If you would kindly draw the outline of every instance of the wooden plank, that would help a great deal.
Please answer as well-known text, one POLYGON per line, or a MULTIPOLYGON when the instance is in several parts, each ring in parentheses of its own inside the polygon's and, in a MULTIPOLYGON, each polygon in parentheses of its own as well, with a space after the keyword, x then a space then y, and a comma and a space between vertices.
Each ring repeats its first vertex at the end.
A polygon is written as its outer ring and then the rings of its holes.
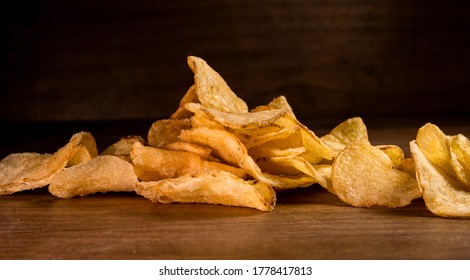
MULTIPOLYGON (((427 210, 422 199, 415 200, 410 206, 393 209, 377 207, 366 209, 350 207, 316 185, 279 195, 278 203, 273 212, 268 213, 246 208, 199 204, 157 204, 131 193, 99 194, 70 199, 58 199, 49 194, 46 188, 0 197, 0 259, 466 259, 470 258, 470 221, 466 219, 446 219, 437 217, 427 210)), ((379 143, 406 143, 415 131, 397 126, 370 128, 371 141, 379 143)), ((446 132, 470 134, 470 126, 450 126, 442 127, 446 132)))

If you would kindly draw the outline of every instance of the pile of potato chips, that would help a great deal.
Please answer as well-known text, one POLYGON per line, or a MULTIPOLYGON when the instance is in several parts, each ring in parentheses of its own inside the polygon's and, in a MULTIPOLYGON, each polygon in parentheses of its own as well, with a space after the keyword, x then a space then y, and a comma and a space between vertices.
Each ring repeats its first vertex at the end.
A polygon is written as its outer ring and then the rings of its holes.
POLYGON ((403 151, 396 145, 373 146, 369 141, 366 127, 360 118, 348 119, 323 137, 319 137, 297 120, 285 97, 279 96, 266 105, 249 110, 245 102, 234 93, 219 74, 200 58, 191 56, 187 62, 194 74, 194 83, 183 97, 177 110, 170 118, 156 121, 149 130, 147 140, 137 136, 124 137, 98 155, 96 142, 89 132, 81 132, 73 135, 69 142, 53 154, 22 153, 9 155, 0 162, 0 195, 47 186, 52 194, 62 199, 109 191, 133 191, 155 202, 208 203, 249 207, 271 212, 276 202, 276 192, 319 184, 348 204, 358 207, 382 206, 399 207, 407 205, 414 199, 423 197, 428 208, 437 215, 447 217, 464 217, 470 215, 470 142, 464 135, 446 136, 435 126, 428 124, 419 130, 416 140, 410 143, 413 158, 405 158, 403 151))

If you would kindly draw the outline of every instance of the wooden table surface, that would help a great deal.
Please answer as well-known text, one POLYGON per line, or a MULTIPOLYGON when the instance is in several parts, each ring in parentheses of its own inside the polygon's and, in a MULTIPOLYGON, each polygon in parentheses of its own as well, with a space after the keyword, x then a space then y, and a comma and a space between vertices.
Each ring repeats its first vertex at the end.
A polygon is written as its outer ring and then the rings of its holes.
MULTIPOLYGON (((246 208, 199 204, 157 204, 131 193, 108 193, 70 199, 58 199, 48 193, 47 188, 0 197, 0 259, 470 259, 470 219, 446 219, 437 217, 427 210, 422 199, 415 200, 410 206, 394 209, 376 207, 365 209, 350 207, 317 185, 279 195, 277 205, 273 211, 268 213, 246 208)), ((414 138, 419 127, 418 122, 401 121, 381 126, 380 121, 368 128, 371 142, 375 144, 398 144, 408 151, 407 143, 414 138)), ((470 137, 470 125, 442 122, 441 128, 448 134, 462 133, 470 137)), ((9 147, 11 151, 33 145, 19 141, 15 147, 9 147)), ((3 153, 10 151, 4 146, 13 144, 14 140, 2 140, 3 153)), ((38 144, 47 137, 39 135, 35 137, 38 144)))

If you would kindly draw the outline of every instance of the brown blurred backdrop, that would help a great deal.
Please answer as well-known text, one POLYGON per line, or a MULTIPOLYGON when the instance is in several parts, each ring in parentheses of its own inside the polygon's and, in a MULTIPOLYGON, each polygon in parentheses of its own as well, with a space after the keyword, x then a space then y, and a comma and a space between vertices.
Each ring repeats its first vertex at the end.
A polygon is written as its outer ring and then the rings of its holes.
POLYGON ((203 58, 224 77, 233 90, 252 107, 265 103, 277 95, 286 95, 299 118, 343 118, 353 116, 380 117, 445 115, 464 118, 470 116, 470 2, 462 0, 392 1, 271 0, 251 1, 220 0, 202 1, 133 1, 129 0, 99 1, 9 1, 3 12, 3 36, 2 79, 0 120, 8 122, 51 121, 128 120, 167 118, 177 107, 180 99, 192 83, 193 76, 186 64, 186 56, 195 55, 203 58))

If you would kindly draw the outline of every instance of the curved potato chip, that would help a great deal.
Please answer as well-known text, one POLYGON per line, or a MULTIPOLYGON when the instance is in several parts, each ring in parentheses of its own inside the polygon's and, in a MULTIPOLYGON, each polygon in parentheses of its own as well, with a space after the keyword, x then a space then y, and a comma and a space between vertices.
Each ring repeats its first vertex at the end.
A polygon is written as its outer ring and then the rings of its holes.
POLYGON ((316 165, 312 166, 315 168, 317 174, 322 178, 319 182, 320 185, 331 193, 335 194, 334 193, 334 191, 332 183, 332 165, 328 164, 318 164, 320 165, 316 165))
POLYGON ((96 143, 95 139, 90 132, 82 132, 81 134, 81 138, 79 143, 75 149, 75 151, 73 155, 67 164, 68 167, 88 161, 94 158, 98 155, 98 152, 96 143))
POLYGON ((389 156, 393 163, 393 165, 395 169, 399 169, 405 159, 403 150, 399 147, 395 145, 378 145, 376 147, 389 156))
POLYGON ((293 127, 297 126, 300 127, 301 137, 303 145, 307 151, 301 155, 304 158, 312 164, 317 164, 324 160, 331 160, 335 156, 335 152, 331 148, 324 144, 322 140, 316 136, 314 132, 310 130, 296 119, 293 118, 289 115, 286 116, 288 117, 279 119, 277 123, 283 126, 288 127, 293 127))
POLYGON ((73 135, 68 143, 53 154, 23 153, 19 153, 11 154, 5 158, 0 163, 0 195, 15 193, 16 192, 38 188, 48 185, 57 173, 63 170, 76 151, 76 148, 80 143, 83 137, 88 137, 89 132, 81 132, 73 135))
POLYGON ((455 173, 451 165, 451 157, 447 141, 447 137, 435 124, 427 123, 419 129, 416 138, 416 142, 426 157, 434 164, 441 169, 449 176, 456 178, 455 173))
POLYGON ((234 133, 243 143, 247 149, 252 149, 270 142, 275 141, 279 144, 286 143, 291 143, 293 146, 290 147, 301 147, 305 150, 302 146, 302 140, 300 131, 300 127, 291 127, 278 129, 277 127, 271 126, 262 131, 258 131, 259 133, 255 134, 248 132, 249 133, 244 132, 240 133, 234 133), (268 132, 268 129, 273 130, 268 132), (296 145, 299 143, 300 141, 300 145, 296 145))
POLYGON ((415 177, 406 172, 394 169, 392 160, 386 154, 376 147, 372 146, 368 141, 359 137, 346 146, 344 150, 339 153, 332 166, 332 184, 334 193, 342 200, 351 205, 358 207, 369 207, 374 205, 392 207, 399 207, 407 205, 414 199, 421 196, 415 177))
POLYGON ((247 150, 241 141, 236 136, 226 131, 201 127, 182 131, 180 135, 181 140, 192 143, 194 143, 211 148, 214 153, 228 163, 239 167, 252 177, 260 181, 268 184, 277 189, 287 189, 308 186, 316 182, 314 178, 302 174, 293 176, 285 175, 275 175, 262 172, 260 168, 256 163, 249 155, 247 150))
POLYGON ((118 157, 109 155, 98 156, 87 162, 64 169, 53 178, 51 183, 48 188, 50 193, 60 198, 70 198, 76 196, 83 196, 100 192, 114 192, 133 191, 138 181, 133 169, 132 164, 118 157))
POLYGON ((197 155, 203 159, 208 159, 211 153, 211 149, 194 144, 180 141, 178 142, 171 143, 163 147, 166 149, 178 151, 185 151, 193 153, 197 155))
POLYGON ((239 129, 259 129, 259 128, 275 124, 278 119, 286 115, 287 111, 283 109, 264 110, 262 111, 238 113, 230 112, 225 112, 205 107, 203 105, 196 103, 187 103, 185 108, 194 113, 198 113, 208 119, 216 122, 223 126, 234 130, 239 129))
POLYGON ((280 109, 285 109, 293 118, 297 118, 296 117, 291 107, 286 98, 286 97, 281 95, 275 98, 270 102, 266 105, 272 107, 274 107, 280 109))
POLYGON ((165 120, 159 120, 153 123, 148 133, 148 141, 149 145, 153 147, 162 148, 169 144, 180 141, 177 139, 181 130, 192 128, 191 127, 191 119, 172 119, 168 120, 164 119, 165 120))
POLYGON ((346 147, 349 143, 358 138, 364 139, 368 139, 367 129, 363 121, 359 116, 354 118, 350 118, 336 126, 329 134, 325 135, 320 138, 323 142, 335 152, 335 156, 346 147))
POLYGON ((236 95, 225 82, 223 78, 206 63, 203 59, 194 56, 190 56, 186 59, 190 68, 194 72, 195 91, 200 102, 203 106, 209 108, 224 112, 244 113, 248 111, 248 107, 244 101, 236 96, 236 95))
POLYGON ((193 114, 185 108, 185 104, 190 103, 198 103, 199 101, 198 97, 195 90, 195 86, 193 84, 188 90, 181 100, 180 103, 179 107, 176 112, 172 114, 171 119, 183 119, 190 118, 193 114))
POLYGON ((308 161, 303 158, 299 156, 283 156, 281 157, 262 158, 264 159, 257 162, 261 169, 261 170, 271 174, 283 176, 284 175, 308 176, 312 179, 310 184, 317 183, 325 187, 328 184, 325 178, 320 174, 317 171, 308 161))
POLYGON ((451 164, 458 178, 464 185, 467 190, 470 190, 470 142, 468 138, 461 134, 451 137, 450 149, 451 155, 451 164))
POLYGON ((219 204, 231 206, 240 206, 254 208, 263 211, 272 211, 276 202, 276 195, 272 188, 267 184, 256 182, 245 181, 237 177, 230 173, 221 171, 215 171, 207 173, 203 173, 196 176, 185 176, 174 179, 146 182, 141 182, 137 185, 136 192, 141 195, 154 202, 169 203, 177 202, 184 203, 202 203, 219 204))
POLYGON ((423 198, 428 209, 436 215, 443 217, 470 217, 470 192, 464 189, 463 183, 450 177, 434 165, 431 160, 427 158, 425 153, 419 146, 415 140, 410 143, 410 149, 416 165, 416 171, 418 182, 423 194, 423 198))
POLYGON ((144 146, 139 143, 135 143, 131 151, 131 157, 135 172, 139 179, 145 181, 154 181, 163 179, 174 178, 186 175, 195 175, 204 171, 219 170, 227 171, 244 178, 244 171, 238 168, 221 163, 205 161, 196 154, 184 151, 178 151, 166 150, 158 148, 144 146))
POLYGON ((102 155, 113 155, 130 162, 131 161, 130 154, 131 149, 133 145, 137 142, 144 144, 145 142, 143 138, 139 136, 128 136, 122 138, 117 142, 113 144, 104 150, 101 154, 102 155))

